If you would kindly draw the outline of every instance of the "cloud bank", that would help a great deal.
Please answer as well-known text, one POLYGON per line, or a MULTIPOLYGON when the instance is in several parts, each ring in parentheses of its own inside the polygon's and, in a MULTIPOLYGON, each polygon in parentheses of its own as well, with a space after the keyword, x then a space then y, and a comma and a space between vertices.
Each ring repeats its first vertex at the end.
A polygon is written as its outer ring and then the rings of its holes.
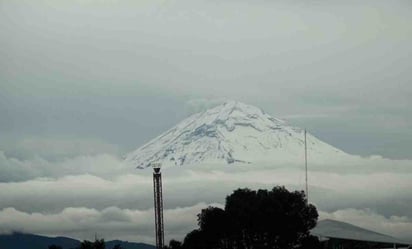
MULTIPOLYGON (((37 159, 22 161, 2 155, 2 176, 9 176, 0 182, 0 231, 4 233, 16 230, 51 235, 65 235, 83 239, 90 239, 96 232, 108 239, 115 238, 149 242, 153 242, 153 211, 152 174, 151 169, 137 170, 130 165, 125 165, 121 158, 106 154, 84 157, 76 157, 57 162, 37 159), (11 181, 13 176, 19 176, 11 181)), ((326 164, 309 164, 309 200, 317 206, 322 218, 333 218, 406 239, 411 239, 412 212, 409 207, 412 203, 412 173, 411 160, 396 161, 379 157, 367 158, 355 157, 358 159, 348 162, 330 162, 326 164)), ((270 164, 234 165, 202 165, 168 168, 163 169, 163 181, 167 238, 183 239, 184 235, 196 226, 196 214, 210 203, 223 206, 225 197, 237 188, 271 188, 276 185, 284 185, 291 190, 304 190, 304 165, 275 163, 270 164)))

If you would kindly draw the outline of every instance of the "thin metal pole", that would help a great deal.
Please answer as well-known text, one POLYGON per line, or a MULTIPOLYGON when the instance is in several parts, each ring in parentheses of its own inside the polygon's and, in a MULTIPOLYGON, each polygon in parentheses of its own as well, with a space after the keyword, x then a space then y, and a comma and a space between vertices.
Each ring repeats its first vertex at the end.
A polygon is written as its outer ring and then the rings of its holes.
POLYGON ((308 203, 309 198, 308 189, 308 176, 307 159, 307 141, 306 130, 305 128, 304 132, 305 154, 305 180, 306 196, 306 200, 308 203))

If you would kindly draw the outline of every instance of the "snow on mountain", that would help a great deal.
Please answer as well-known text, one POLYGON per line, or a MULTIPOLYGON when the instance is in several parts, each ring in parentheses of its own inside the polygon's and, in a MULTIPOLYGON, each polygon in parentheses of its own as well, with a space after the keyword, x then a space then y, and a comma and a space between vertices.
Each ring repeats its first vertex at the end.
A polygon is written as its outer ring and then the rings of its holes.
MULTIPOLYGON (((165 166, 179 166, 203 163, 247 164, 261 162, 302 162, 304 155, 304 131, 300 128, 289 126, 285 121, 272 117, 257 107, 234 101, 230 101, 200 113, 192 115, 161 135, 126 156, 126 161, 133 163, 137 168, 145 168, 154 162, 158 162, 165 166)), ((345 157, 349 155, 307 133, 307 146, 310 160, 325 162, 335 157, 345 157)))

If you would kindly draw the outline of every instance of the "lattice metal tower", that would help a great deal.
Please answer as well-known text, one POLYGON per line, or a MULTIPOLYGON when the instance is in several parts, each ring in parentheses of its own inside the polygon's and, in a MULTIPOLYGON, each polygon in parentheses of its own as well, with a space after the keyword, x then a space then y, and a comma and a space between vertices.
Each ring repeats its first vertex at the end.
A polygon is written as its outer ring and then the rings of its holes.
POLYGON ((164 232, 163 211, 163 207, 162 186, 162 182, 160 168, 161 164, 155 163, 157 164, 152 164, 154 172, 153 173, 153 177, 154 197, 154 201, 155 223, 156 245, 156 249, 163 249, 164 245, 164 232))

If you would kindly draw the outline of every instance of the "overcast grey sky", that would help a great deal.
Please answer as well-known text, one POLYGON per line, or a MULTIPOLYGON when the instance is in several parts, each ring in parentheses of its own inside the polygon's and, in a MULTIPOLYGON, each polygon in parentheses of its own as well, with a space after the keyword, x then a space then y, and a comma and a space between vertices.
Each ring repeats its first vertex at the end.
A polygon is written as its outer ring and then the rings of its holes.
MULTIPOLYGON (((227 99, 237 100, 260 107, 273 116, 285 119, 293 125, 306 128, 320 139, 347 152, 363 156, 380 155, 397 161, 378 161, 392 168, 373 174, 377 179, 365 184, 365 179, 375 169, 372 161, 364 162, 369 173, 359 173, 357 169, 341 174, 316 172, 318 179, 335 179, 338 183, 320 181, 314 186, 316 200, 324 216, 356 221, 381 231, 412 238, 412 223, 410 183, 411 169, 411 160, 412 123, 412 3, 408 1, 354 0, 339 1, 213 0, 69 0, 0 0, 0 172, 0 225, 0 232, 23 227, 26 231, 48 234, 63 234, 85 238, 99 229, 108 237, 136 240, 132 233, 142 231, 139 240, 152 241, 152 217, 147 202, 151 196, 150 181, 122 164, 121 157, 172 126, 190 114, 227 99), (355 182, 356 191, 345 183, 350 179, 355 182), (379 185, 382 181, 391 183, 386 189, 379 185), (71 221, 59 228, 65 216, 71 221), (32 226, 43 220, 45 226, 32 226), (52 189, 47 198, 42 196, 52 189)), ((217 202, 240 183, 234 178, 227 178, 224 173, 212 176, 227 183, 199 199, 196 194, 184 189, 177 172, 170 185, 176 199, 166 213, 171 220, 177 214, 186 214, 185 219, 169 222, 176 233, 168 236, 179 238, 196 223, 190 217, 208 203, 217 202)), ((208 172, 189 172, 189 183, 206 193, 208 172)), ((297 187, 286 179, 296 177, 293 170, 276 180, 289 186, 297 187)), ((268 172, 262 171, 249 186, 266 187, 272 184, 257 181, 268 172)))
POLYGON ((329 143, 349 152, 362 155, 379 154, 393 158, 411 158, 412 126, 411 96, 412 92, 412 30, 411 3, 407 1, 266 1, 103 1, 45 1, 1 1, 0 6, 0 102, 0 133, 5 139, 0 147, 11 154, 10 141, 17 143, 26 138, 54 139, 58 137, 95 140, 117 146, 123 152, 133 149, 176 123, 189 114, 187 103, 197 99, 233 99, 256 105, 275 116, 287 119, 290 123, 307 128, 313 133, 329 143))

